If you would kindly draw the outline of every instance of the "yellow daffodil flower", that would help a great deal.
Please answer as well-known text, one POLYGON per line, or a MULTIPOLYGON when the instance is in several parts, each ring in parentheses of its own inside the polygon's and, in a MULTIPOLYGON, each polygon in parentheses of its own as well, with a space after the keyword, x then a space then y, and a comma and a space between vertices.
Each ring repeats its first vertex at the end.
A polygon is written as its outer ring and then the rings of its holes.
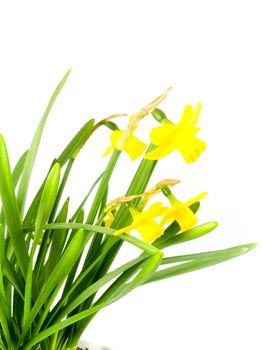
POLYGON ((150 206, 147 210, 141 212, 132 207, 130 210, 133 217, 133 221, 131 225, 118 230, 114 233, 117 235, 124 233, 129 233, 133 230, 136 229, 142 237, 144 241, 148 243, 155 239, 159 237, 163 234, 164 230, 163 226, 159 224, 155 221, 156 218, 162 216, 167 209, 167 208, 163 206, 161 202, 156 202, 150 206))
POLYGON ((106 155, 110 154, 113 150, 115 147, 118 151, 123 149, 129 156, 131 160, 133 160, 137 158, 142 155, 142 154, 145 150, 147 146, 145 143, 144 143, 131 133, 127 138, 125 142, 122 146, 119 146, 119 142, 122 138, 124 134, 125 130, 117 130, 113 131, 110 137, 111 146, 108 147, 104 155, 106 155))
POLYGON ((104 213, 105 215, 103 219, 104 224, 106 228, 110 228, 115 218, 116 213, 121 204, 127 203, 128 202, 134 199, 142 196, 142 193, 141 195, 125 196, 121 196, 116 198, 108 203, 106 207, 104 209, 104 213))
POLYGON ((156 160, 164 157, 176 149, 181 153, 186 163, 195 162, 206 148, 205 142, 195 136, 199 129, 196 125, 198 120, 201 108, 201 104, 199 102, 194 110, 189 104, 184 109, 181 119, 177 125, 167 120, 165 121, 163 125, 152 129, 150 136, 151 142, 158 147, 145 155, 144 158, 151 160, 156 160))
POLYGON ((128 126, 125 130, 116 130, 112 132, 110 139, 111 145, 106 150, 104 156, 110 154, 114 149, 114 148, 120 151, 124 150, 130 157, 132 161, 142 155, 145 150, 147 145, 140 140, 135 136, 133 135, 140 121, 154 110, 160 102, 164 100, 172 88, 169 88, 161 95, 156 98, 134 115, 130 119, 128 126))
POLYGON ((161 225, 165 225, 167 223, 172 223, 173 221, 177 221, 182 231, 185 231, 189 229, 195 225, 198 221, 197 217, 192 211, 189 207, 194 203, 195 203, 201 200, 208 193, 204 192, 193 198, 189 200, 185 203, 183 203, 178 200, 174 198, 173 203, 173 205, 169 208, 168 208, 163 217, 161 221, 161 225))
POLYGON ((162 187, 165 186, 169 188, 179 183, 181 181, 174 179, 164 179, 156 184, 156 185, 149 190, 140 194, 136 195, 125 196, 121 196, 114 199, 109 202, 104 209, 104 215, 103 221, 106 228, 110 228, 114 220, 117 211, 120 206, 121 205, 126 203, 127 204, 131 201, 137 198, 141 198, 141 201, 137 211, 131 208, 129 209, 134 212, 134 216, 136 216, 136 213, 142 211, 147 204, 151 197, 155 195, 160 192, 162 187))

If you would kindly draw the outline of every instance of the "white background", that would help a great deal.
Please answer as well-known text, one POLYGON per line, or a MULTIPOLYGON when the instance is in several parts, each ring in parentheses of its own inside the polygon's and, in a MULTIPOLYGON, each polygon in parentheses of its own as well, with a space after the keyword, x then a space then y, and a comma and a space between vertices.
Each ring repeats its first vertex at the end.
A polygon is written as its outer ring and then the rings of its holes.
MULTIPOLYGON (((179 198, 186 199, 207 189, 209 196, 203 200, 199 216, 200 222, 219 220, 220 226, 211 235, 190 243, 170 249, 169 253, 174 254, 217 249, 249 242, 262 242, 262 126, 262 88, 263 74, 262 33, 263 27, 261 1, 79 1, 0 1, 0 132, 4 134, 10 153, 12 164, 22 151, 29 146, 33 132, 53 89, 68 68, 72 66, 73 71, 50 116, 41 146, 31 192, 37 188, 51 160, 81 125, 91 117, 99 119, 116 112, 134 113, 171 85, 175 87, 161 107, 176 121, 186 103, 196 104, 200 100, 203 106, 199 124, 201 128, 200 137, 206 140, 208 148, 198 162, 187 166, 176 152, 160 163, 150 184, 163 178, 172 177, 183 180, 176 190, 179 198)), ((131 295, 101 312, 85 334, 89 341, 105 344, 114 350, 177 349, 183 350, 262 349, 263 344, 262 333, 262 272, 263 252, 260 246, 247 255, 218 266, 138 289, 131 295)), ((78 203, 88 188, 89 184, 104 167, 107 159, 99 157, 108 144, 109 131, 103 129, 92 139, 80 156, 66 192, 71 195, 72 208, 78 203)), ((112 197, 122 194, 138 162, 132 163, 123 154, 122 165, 117 167, 111 193, 112 197)), ((148 129, 153 123, 148 117, 137 131, 144 140, 148 140, 148 129)))

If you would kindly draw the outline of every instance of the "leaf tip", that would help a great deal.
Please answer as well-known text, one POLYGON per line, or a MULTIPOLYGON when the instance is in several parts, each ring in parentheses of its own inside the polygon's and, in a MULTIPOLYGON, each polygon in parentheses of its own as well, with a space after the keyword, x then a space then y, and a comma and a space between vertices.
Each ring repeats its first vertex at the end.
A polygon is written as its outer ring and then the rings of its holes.
POLYGON ((67 70, 66 74, 67 76, 71 73, 72 69, 72 67, 71 67, 67 70))
POLYGON ((212 229, 215 229, 219 224, 220 223, 216 221, 212 221, 211 223, 210 221, 210 225, 212 229))
POLYGON ((258 244, 256 243, 250 243, 245 245, 244 244, 244 249, 245 249, 244 253, 249 251, 257 247, 258 244))

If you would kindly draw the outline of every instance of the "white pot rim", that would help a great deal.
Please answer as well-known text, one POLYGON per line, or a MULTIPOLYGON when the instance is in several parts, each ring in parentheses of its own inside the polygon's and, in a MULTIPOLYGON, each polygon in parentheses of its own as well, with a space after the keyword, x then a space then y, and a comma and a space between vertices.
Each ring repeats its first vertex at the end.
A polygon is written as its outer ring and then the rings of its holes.
POLYGON ((85 350, 112 350, 107 347, 100 345, 96 345, 86 341, 81 340, 78 344, 78 348, 85 350))

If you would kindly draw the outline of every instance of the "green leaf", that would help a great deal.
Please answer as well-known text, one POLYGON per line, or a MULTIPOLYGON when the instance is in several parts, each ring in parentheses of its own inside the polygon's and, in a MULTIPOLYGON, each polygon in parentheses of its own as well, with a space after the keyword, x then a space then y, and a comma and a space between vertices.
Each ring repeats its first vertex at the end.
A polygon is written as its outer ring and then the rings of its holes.
POLYGON ((57 211, 58 207, 60 203, 61 198, 71 170, 74 163, 74 159, 70 159, 67 164, 67 166, 65 170, 59 187, 57 193, 56 199, 53 206, 50 216, 49 221, 51 222, 53 221, 57 211))
POLYGON ((95 120, 94 119, 90 119, 87 123, 85 123, 82 127, 76 134, 69 143, 60 155, 57 160, 62 167, 70 158, 74 158, 75 159, 77 155, 83 147, 93 132, 95 120))
POLYGON ((56 318, 56 322, 62 319, 84 301, 107 283, 118 276, 118 275, 134 265, 138 262, 138 258, 136 258, 110 272, 106 274, 101 278, 90 286, 84 290, 77 296, 68 304, 60 311, 56 318))
POLYGON ((84 209, 83 208, 86 202, 90 196, 93 191, 95 187, 99 182, 102 178, 103 176, 103 172, 95 181, 92 185, 89 191, 82 201, 78 208, 77 209, 74 213, 70 221, 74 222, 77 217, 78 216, 80 211, 84 209))
POLYGON ((3 273, 7 279, 16 290, 23 299, 24 296, 24 281, 21 275, 17 273, 14 268, 10 263, 6 258, 3 264, 4 266, 3 273))
POLYGON ((13 178, 14 187, 16 188, 18 182, 20 178, 23 171, 24 166, 27 158, 28 152, 28 151, 29 150, 25 151, 19 159, 12 173, 12 180, 13 178))
POLYGON ((3 227, 1 223, 0 224, 0 267, 1 269, 4 265, 5 257, 5 239, 3 227))
POLYGON ((44 227, 48 220, 52 210, 57 194, 59 184, 60 176, 60 167, 57 162, 52 168, 48 176, 44 186, 36 219, 34 238, 33 244, 31 248, 30 259, 28 267, 26 279, 25 294, 24 303, 25 301, 24 310, 24 320, 27 320, 31 307, 32 292, 33 264, 33 260, 35 252, 38 242, 42 239, 43 231, 44 227))
POLYGON ((47 223, 55 202, 57 194, 59 184, 60 176, 60 166, 57 162, 52 168, 48 176, 44 186, 43 191, 41 198, 35 223, 35 239, 36 243, 37 243, 43 230, 46 223, 47 223))
POLYGON ((3 350, 7 350, 7 348, 5 344, 3 342, 1 335, 0 336, 0 349, 3 350))
MULTIPOLYGON (((81 320, 85 319, 89 316, 97 312, 104 307, 108 306, 115 301, 126 295, 129 289, 132 289, 139 285, 144 281, 145 277, 145 273, 152 273, 156 268, 159 264, 161 259, 162 254, 158 253, 152 257, 152 261, 142 273, 140 277, 135 278, 133 282, 128 285, 126 285, 118 295, 111 298, 104 302, 89 308, 89 309, 81 312, 62 321, 60 321, 49 327, 44 330, 30 339, 29 342, 24 345, 23 350, 27 350, 35 344, 39 343, 40 341, 57 332, 67 327, 72 324, 76 323, 81 320)), ((137 264, 139 260, 137 258, 121 266, 113 271, 108 273, 99 280, 89 287, 79 295, 77 299, 69 306, 67 306, 59 316, 59 320, 60 319, 69 313, 70 309, 74 309, 81 301, 87 298, 104 285, 111 280, 126 270, 137 264)), ((74 339, 70 339, 74 344, 74 339)))
POLYGON ((6 257, 5 252, 5 239, 3 227, 0 223, 0 292, 3 296, 4 299, 5 295, 5 289, 3 285, 3 277, 4 275, 7 279, 18 293, 19 293, 22 298, 23 296, 23 280, 21 274, 17 273, 14 268, 6 257))
POLYGON ((177 234, 173 236, 172 234, 170 238, 169 238, 161 242, 157 245, 155 244, 159 249, 163 249, 172 245, 173 245, 186 242, 195 239, 199 238, 209 233, 215 229, 218 225, 218 223, 216 222, 207 222, 209 223, 202 224, 198 226, 196 226, 190 229, 177 234))
MULTIPOLYGON (((157 161, 147 160, 143 159, 140 164, 132 181, 126 193, 127 197, 129 195, 139 194, 144 192, 155 168, 157 161)), ((122 245, 122 241, 118 241, 113 245, 111 249, 102 261, 98 267, 98 274, 94 277, 97 279, 108 271, 122 245)), ((116 228, 120 228, 128 225, 132 219, 129 211, 125 205, 122 205, 118 211, 112 227, 116 228)), ((132 202, 134 206, 138 205, 140 201, 139 197, 132 202)), ((148 148, 147 152, 149 152, 155 148, 155 146, 151 144, 148 148)), ((115 241, 115 237, 107 237, 106 239, 110 241, 115 241)), ((88 301, 82 306, 86 309, 89 305, 90 301, 88 301)), ((85 319, 83 322, 83 329, 85 326, 85 319)), ((96 255, 93 257, 96 258, 96 255)))
MULTIPOLYGON (((44 278, 45 280, 45 274, 43 270, 43 266, 48 252, 48 250, 50 247, 51 241, 50 241, 52 234, 53 230, 45 230, 43 236, 43 238, 41 242, 39 252, 38 252, 36 261, 34 269, 34 277, 38 284, 40 283, 41 284, 43 280, 44 278)), ((54 221, 58 222, 62 222, 66 221, 66 217, 64 215, 65 211, 67 216, 69 197, 65 202, 56 220, 54 221), (63 221, 61 220, 65 218, 63 221)), ((61 253, 59 256, 62 254, 62 250, 61 253)))
MULTIPOLYGON (((68 160, 71 159, 80 147, 80 146, 84 144, 84 140, 86 141, 91 134, 94 126, 94 119, 89 120, 78 132, 72 139, 56 160, 52 164, 51 168, 56 162, 60 164, 61 168, 65 165, 68 160)), ((38 208, 41 196, 43 190, 44 182, 39 189, 30 206, 24 220, 24 227, 34 224, 35 220, 36 213, 38 208)))
POLYGON ((1 224, 0 225, 0 294, 2 297, 2 298, 6 303, 6 298, 4 285, 3 278, 3 271, 5 260, 5 240, 3 228, 1 224))
MULTIPOLYGON (((76 299, 83 290, 83 289, 87 289, 87 282, 86 285, 85 283, 83 288, 79 288, 79 287, 84 280, 90 273, 93 278, 94 272, 95 270, 96 272, 96 266, 104 257, 107 253, 109 247, 108 243, 104 250, 102 247, 101 247, 97 258, 90 264, 85 267, 83 266, 81 271, 76 279, 73 284, 70 284, 67 289, 68 290, 64 289, 63 297, 61 299, 57 304, 52 311, 52 318, 50 318, 48 322, 49 324, 53 317, 54 318, 60 309, 71 302, 76 299)), ((73 270, 74 272, 74 267, 73 270)))
MULTIPOLYGON (((16 187, 21 175, 25 162, 28 152, 29 151, 25 151, 19 159, 12 173, 12 178, 14 186, 15 189, 16 187)), ((3 210, 1 210, 0 215, 0 223, 4 223, 4 215, 3 210)))
MULTIPOLYGON (((115 229, 107 228, 100 226, 88 224, 74 223, 49 223, 51 224, 45 224, 44 229, 55 229, 59 230, 68 229, 82 229, 86 231, 96 232, 108 235, 108 236, 112 236, 115 240, 115 242, 119 240, 128 242, 146 252, 149 254, 155 254, 159 249, 133 236, 125 234, 115 235, 114 234, 116 230, 115 229)), ((25 232, 29 232, 33 231, 34 227, 30 228, 25 228, 24 230, 25 232)))
POLYGON ((43 116, 39 124, 33 139, 30 147, 28 153, 19 187, 17 197, 19 210, 22 217, 23 213, 26 199, 28 188, 29 183, 32 172, 36 157, 40 142, 44 128, 47 119, 51 109, 56 99, 63 87, 66 82, 69 75, 71 71, 71 69, 67 71, 67 72, 58 85, 55 90, 50 99, 43 116))
MULTIPOLYGON (((45 265, 45 271, 41 272, 46 276, 49 276, 52 272, 54 268, 57 264, 62 254, 65 243, 67 237, 68 229, 57 231, 55 229, 50 237, 51 241, 51 245, 48 259, 45 265)), ((57 223, 62 223, 67 221, 68 209, 69 200, 66 200, 64 204, 55 221, 57 223)))
MULTIPOLYGON (((198 270, 204 268, 209 267, 213 265, 218 264, 246 253, 252 249, 255 248, 256 244, 244 244, 246 245, 237 246, 222 250, 207 252, 195 254, 189 256, 190 261, 183 263, 167 268, 158 271, 151 276, 145 283, 153 282, 168 278, 182 274, 198 270)), ((165 263, 170 263, 182 261, 180 256, 178 257, 172 257, 164 259, 165 263)), ((187 260, 187 256, 183 256, 184 262, 186 258, 187 260)))
POLYGON ((7 320, 8 318, 8 314, 7 307, 6 303, 1 294, 0 295, 0 321, 1 329, 5 338, 7 343, 10 347, 11 339, 7 320))
POLYGON ((21 350, 28 350, 32 349, 33 346, 38 344, 45 339, 63 329, 77 322, 86 318, 94 313, 99 311, 100 309, 109 305, 115 301, 111 300, 109 301, 91 308, 60 322, 55 324, 50 327, 47 328, 40 332, 25 343, 21 348, 21 350))
POLYGON ((52 292, 56 286, 60 284, 66 277, 71 270, 71 268, 81 252, 80 251, 84 237, 84 231, 81 229, 76 232, 76 233, 57 264, 54 268, 53 272, 43 286, 39 293, 37 300, 36 300, 30 313, 25 321, 23 331, 21 336, 20 341, 24 341, 24 339, 31 325, 41 308, 48 300, 52 292))
MULTIPOLYGON (((105 299, 107 304, 117 300, 123 297, 139 286, 143 284, 156 270, 160 264, 162 260, 163 254, 161 251, 157 251, 156 253, 149 257, 147 261, 141 266, 137 265, 138 260, 140 262, 140 257, 136 259, 135 258, 136 264, 132 265, 129 269, 133 267, 133 266, 137 266, 140 270, 131 281, 125 284, 120 285, 119 288, 115 289, 113 293, 107 295, 107 298, 103 297, 103 303, 101 298, 95 305, 104 305, 105 299)), ((88 321, 88 319, 85 320, 76 324, 73 337, 70 340, 70 345, 76 345, 81 335, 85 329, 88 321)), ((123 272, 127 271, 127 269, 123 272)))
POLYGON ((17 260, 23 274, 25 277, 28 263, 28 255, 25 242, 24 235, 22 229, 22 225, 15 193, 14 188, 13 180, 12 179, 10 165, 7 151, 4 139, 0 134, 0 179, 1 177, 0 186, 0 194, 2 202, 2 205, 9 233, 11 238, 17 260))
POLYGON ((95 220, 98 215, 99 210, 104 197, 105 191, 108 185, 113 172, 120 155, 120 151, 119 151, 115 149, 112 154, 105 171, 104 172, 98 189, 94 199, 90 210, 86 221, 87 224, 92 224, 95 220))
MULTIPOLYGON (((71 287, 76 276, 77 270, 81 259, 81 255, 76 261, 74 264, 74 265, 68 276, 64 287, 62 296, 61 300, 65 300, 65 296, 67 292, 70 288, 71 287)), ((84 219, 84 208, 80 209, 75 219, 75 222, 78 223, 83 223, 84 219)), ((71 237, 72 236, 74 236, 75 232, 73 229, 71 237)))

